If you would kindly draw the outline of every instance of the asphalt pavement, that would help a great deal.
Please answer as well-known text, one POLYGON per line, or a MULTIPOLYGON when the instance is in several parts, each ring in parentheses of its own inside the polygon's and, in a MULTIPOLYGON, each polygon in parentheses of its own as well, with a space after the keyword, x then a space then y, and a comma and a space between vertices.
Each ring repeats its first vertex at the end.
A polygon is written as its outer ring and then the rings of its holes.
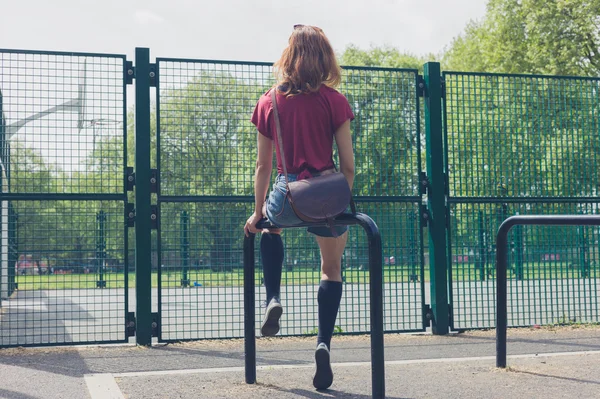
MULTIPOLYGON (((92 398, 138 399, 167 398, 181 399, 204 398, 371 398, 370 348, 368 336, 336 336, 332 344, 332 359, 335 378, 330 390, 319 392, 312 387, 314 337, 259 339, 257 343, 257 384, 249 385, 244 382, 243 340, 210 340, 155 346, 149 348, 126 345, 98 347, 20 348, 0 350, 0 398, 19 399, 92 398)), ((513 329, 508 332, 508 369, 495 368, 495 334, 493 330, 468 332, 444 336, 396 334, 386 336, 386 398, 505 398, 515 395, 525 398, 600 398, 600 326, 572 326, 513 329)))

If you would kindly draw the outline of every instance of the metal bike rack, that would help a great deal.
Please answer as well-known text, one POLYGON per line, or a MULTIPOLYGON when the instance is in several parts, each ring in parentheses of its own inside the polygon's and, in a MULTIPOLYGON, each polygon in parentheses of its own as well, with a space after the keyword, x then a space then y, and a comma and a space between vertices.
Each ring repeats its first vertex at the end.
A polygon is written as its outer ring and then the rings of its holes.
POLYGON ((521 215, 507 218, 499 228, 496 239, 496 272, 497 276, 496 317, 496 366, 500 368, 505 368, 507 363, 507 275, 508 251, 508 234, 512 227, 519 225, 571 225, 600 226, 600 215, 521 215))
MULTIPOLYGON (((338 226, 345 225, 361 225, 367 234, 369 250, 370 290, 371 353, 372 373, 372 392, 373 398, 381 399, 385 398, 384 344, 383 337, 383 283, 382 244, 379 229, 373 220, 366 214, 358 213, 354 215, 344 214, 335 219, 334 225, 338 226)), ((256 357, 255 334, 256 327, 255 314, 255 280, 254 233, 244 239, 244 329, 245 351, 245 373, 246 383, 251 384, 256 383, 256 357)), ((275 227, 264 219, 256 225, 260 229, 275 227)), ((294 228, 320 226, 326 226, 322 223, 307 223, 289 228, 294 228)))

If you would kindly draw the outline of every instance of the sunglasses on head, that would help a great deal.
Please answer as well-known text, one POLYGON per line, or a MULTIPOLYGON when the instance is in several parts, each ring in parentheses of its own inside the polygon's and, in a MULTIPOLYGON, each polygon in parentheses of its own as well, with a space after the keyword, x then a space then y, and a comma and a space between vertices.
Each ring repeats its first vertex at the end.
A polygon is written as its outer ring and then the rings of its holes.
MULTIPOLYGON (((299 29, 305 27, 305 25, 301 24, 295 24, 297 25, 293 25, 294 30, 299 29)), ((312 26, 308 26, 316 30, 317 31, 322 31, 322 29, 317 27, 312 26)))

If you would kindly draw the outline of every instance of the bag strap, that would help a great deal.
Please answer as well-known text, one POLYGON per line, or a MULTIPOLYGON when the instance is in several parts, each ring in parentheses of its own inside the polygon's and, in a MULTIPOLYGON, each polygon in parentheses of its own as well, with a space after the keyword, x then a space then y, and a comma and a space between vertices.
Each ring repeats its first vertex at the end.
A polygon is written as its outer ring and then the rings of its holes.
POLYGON ((286 185, 289 182, 286 163, 283 144, 281 132, 280 120, 278 111, 276 95, 277 87, 275 86, 271 91, 271 95, 273 106, 275 121, 277 135, 277 139, 280 155, 282 161, 282 165, 286 181, 286 185))

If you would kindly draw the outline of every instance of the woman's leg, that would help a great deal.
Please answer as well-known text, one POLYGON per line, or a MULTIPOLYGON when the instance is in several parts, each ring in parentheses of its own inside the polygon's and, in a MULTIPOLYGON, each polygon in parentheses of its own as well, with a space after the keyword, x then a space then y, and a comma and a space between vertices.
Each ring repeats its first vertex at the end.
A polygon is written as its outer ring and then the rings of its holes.
MULTIPOLYGON (((266 303, 268 305, 274 296, 280 297, 280 288, 282 269, 284 257, 284 248, 281 236, 282 229, 272 229, 267 232, 263 230, 260 243, 260 250, 263 269, 263 279, 266 290, 266 303)), ((262 209, 263 216, 267 218, 266 211, 266 202, 262 209)))
POLYGON ((280 300, 280 287, 282 270, 284 255, 284 248, 280 233, 263 232, 260 245, 264 282, 267 294, 267 305, 261 326, 261 334, 264 336, 274 336, 279 332, 280 328, 279 321, 283 312, 283 309, 280 300))
POLYGON ((260 243, 260 249, 263 271, 263 277, 266 290, 266 302, 269 303, 273 297, 279 297, 283 262, 284 258, 284 248, 280 232, 275 233, 271 232, 267 233, 263 231, 260 243))
POLYGON ((342 292, 341 260, 346 245, 348 232, 338 237, 317 237, 317 241, 319 245, 321 254, 321 269, 322 275, 318 293, 319 318, 318 339, 317 344, 324 343, 330 348, 330 344, 341 299, 342 292))
POLYGON ((341 260, 347 241, 347 232, 337 238, 329 237, 321 237, 317 236, 317 241, 319 245, 321 253, 321 266, 322 276, 318 292, 318 326, 317 349, 315 353, 315 357, 317 368, 313 381, 313 385, 318 389, 326 389, 332 384, 333 378, 333 373, 331 369, 329 350, 341 299, 342 292, 341 260))
MULTIPOLYGON (((266 290, 266 305, 267 305, 261 326, 261 334, 264 336, 274 336, 278 333, 280 328, 279 321, 283 311, 280 301, 280 292, 281 278, 284 256, 284 248, 281 236, 282 229, 272 229, 261 233, 260 249, 263 272, 263 279, 266 290)), ((266 204, 263 208, 263 216, 266 216, 266 204)))

